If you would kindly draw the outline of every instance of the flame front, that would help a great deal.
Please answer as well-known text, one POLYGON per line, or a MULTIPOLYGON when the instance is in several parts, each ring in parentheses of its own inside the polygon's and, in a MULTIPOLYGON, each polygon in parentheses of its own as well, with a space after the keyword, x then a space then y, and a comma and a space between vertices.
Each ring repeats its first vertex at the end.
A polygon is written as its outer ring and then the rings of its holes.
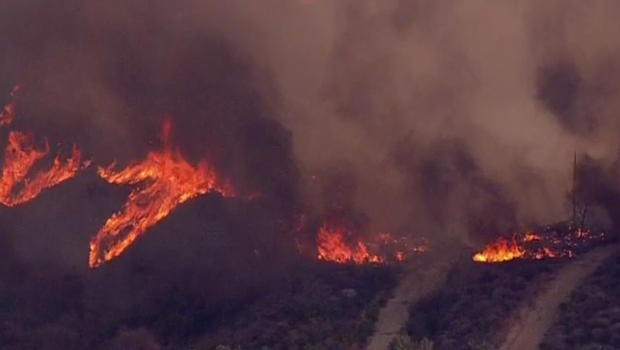
POLYGON ((606 236, 604 232, 600 232, 595 234, 587 230, 579 229, 575 230, 571 229, 567 232, 561 233, 556 231, 539 233, 528 232, 523 235, 521 239, 517 239, 517 233, 509 240, 500 237, 494 242, 486 246, 481 252, 474 255, 472 259, 477 262, 494 263, 499 262, 503 262, 515 259, 524 259, 537 260, 559 258, 571 258, 575 256, 575 250, 584 248, 590 245, 599 243, 606 240, 606 236))
POLYGON ((410 241, 411 237, 403 236, 397 239, 391 234, 387 232, 381 232, 372 236, 368 241, 360 239, 354 230, 349 229, 341 220, 333 220, 330 222, 324 222, 318 232, 316 242, 317 259, 319 260, 340 263, 353 263, 358 264, 371 263, 375 264, 382 263, 397 263, 406 261, 411 257, 426 252, 428 241, 424 238, 420 238, 410 241))
POLYGON ((353 244, 346 243, 345 234, 346 230, 342 228, 330 228, 324 224, 319 230, 317 240, 318 259, 321 260, 343 263, 354 262, 352 263, 360 264, 369 262, 374 263, 379 263, 383 261, 379 256, 370 254, 364 242, 358 241, 353 244))
MULTIPOLYGON (((73 146, 71 157, 64 162, 58 154, 49 169, 37 172, 32 179, 26 178, 34 165, 49 154, 49 144, 46 138, 43 149, 37 149, 32 135, 17 131, 11 131, 8 136, 8 141, 5 149, 2 176, 0 180, 0 203, 6 206, 12 207, 29 201, 35 198, 43 191, 73 177, 81 168, 81 153, 77 147, 73 146), (21 184, 21 189, 15 190, 21 184)), ((14 100, 21 87, 17 84, 10 93, 11 101, 5 105, 0 113, 0 126, 10 125, 13 121, 15 110, 14 100)), ((89 165, 85 162, 84 167, 89 165)))
POLYGON ((59 154, 55 157, 51 166, 49 169, 36 173, 32 179, 25 178, 34 165, 49 153, 49 146, 46 139, 44 149, 40 150, 36 149, 32 136, 19 132, 14 131, 9 134, 7 146, 5 150, 4 164, 0 181, 0 203, 9 206, 14 206, 29 201, 37 196, 45 189, 51 187, 71 178, 80 170, 80 164, 81 154, 78 148, 74 145, 71 157, 63 162, 59 154), (16 194, 14 190, 16 186, 23 182, 23 186, 16 194))
POLYGON ((515 236, 510 241, 503 238, 498 239, 497 241, 489 245, 480 253, 474 254, 473 260, 477 262, 500 262, 507 261, 522 257, 525 253, 525 251, 517 242, 515 236))
POLYGON ((113 259, 118 256, 141 235, 165 217, 176 207, 187 200, 213 191, 218 192, 225 196, 233 196, 234 192, 229 186, 220 182, 213 170, 203 161, 196 167, 189 164, 183 157, 178 150, 172 150, 169 144, 170 124, 165 121, 163 131, 164 150, 157 152, 150 152, 142 162, 131 165, 122 170, 117 172, 113 170, 114 164, 106 168, 98 168, 98 175, 111 184, 129 184, 142 185, 132 190, 122 210, 111 216, 90 243, 89 265, 93 268, 113 259))

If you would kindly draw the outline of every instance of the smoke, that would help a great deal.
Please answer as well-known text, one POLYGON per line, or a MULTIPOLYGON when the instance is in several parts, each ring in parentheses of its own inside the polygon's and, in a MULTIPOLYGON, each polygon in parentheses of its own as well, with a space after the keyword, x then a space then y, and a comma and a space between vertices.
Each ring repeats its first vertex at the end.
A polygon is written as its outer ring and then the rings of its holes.
POLYGON ((29 329, 35 329, 37 341, 81 344, 80 348, 143 346, 157 347, 149 330, 166 343, 181 343, 215 326, 266 287, 278 288, 278 283, 295 275, 296 241, 311 241, 321 220, 341 221, 367 234, 383 231, 427 237, 456 245, 523 228, 566 219, 573 175, 573 153, 577 152, 576 196, 588 207, 589 217, 607 217, 618 227, 620 100, 620 3, 612 0, 490 1, 377 0, 357 1, 303 0, 154 1, 4 0, 0 2, 0 96, 8 96, 13 84, 22 84, 13 129, 34 131, 38 137, 49 137, 53 151, 68 152, 74 142, 97 165, 138 161, 160 145, 159 132, 164 115, 172 119, 172 142, 193 162, 205 157, 239 192, 237 200, 208 195, 186 202, 115 261, 94 273, 87 273, 88 242, 105 220, 123 206, 130 189, 106 184, 90 169, 17 208, 0 208, 0 254, 6 259, 0 270, 9 310, 1 333, 11 335, 10 344, 31 343, 29 329), (299 218, 307 218, 305 229, 295 230, 299 218), (119 331, 121 324, 139 330, 119 331), (108 344, 101 341, 119 335, 108 344))
POLYGON ((406 231, 415 234, 440 234, 465 238, 467 233, 478 236, 566 219, 568 214, 566 197, 572 186, 572 152, 610 163, 617 158, 618 70, 618 25, 613 16, 619 5, 609 1, 598 1, 591 6, 575 1, 534 2, 380 1, 352 2, 313 1, 309 2, 263 2, 255 4, 234 1, 207 7, 205 11, 225 20, 211 25, 271 71, 281 98, 279 118, 292 133, 295 153, 307 176, 320 176, 328 168, 340 172, 344 166, 354 189, 350 194, 357 209, 369 216, 374 230, 406 231))
POLYGON ((620 72, 615 1, 597 1, 589 5, 577 1, 521 2, 398 0, 354 2, 316 1, 207 2, 192 0, 177 2, 132 0, 90 3, 68 0, 58 2, 9 0, 1 4, 4 57, 0 62, 1 84, 8 91, 13 83, 22 82, 25 86, 15 127, 32 128, 66 148, 75 141, 99 164, 137 160, 158 143, 156 135, 164 113, 173 119, 173 141, 193 160, 206 157, 245 193, 262 192, 275 216, 286 217, 298 210, 328 212, 334 201, 368 218, 369 232, 388 231, 418 235, 438 235, 467 239, 567 218, 566 195, 571 188, 573 151, 607 164, 617 159, 620 72), (334 186, 333 173, 340 177, 334 186))

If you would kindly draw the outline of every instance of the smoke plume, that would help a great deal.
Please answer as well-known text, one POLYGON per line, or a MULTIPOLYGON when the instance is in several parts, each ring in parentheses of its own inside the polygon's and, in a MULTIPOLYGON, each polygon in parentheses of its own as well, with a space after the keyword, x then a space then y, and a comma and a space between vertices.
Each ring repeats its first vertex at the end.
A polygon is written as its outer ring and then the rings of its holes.
POLYGON ((75 141, 99 164, 137 160, 158 142, 156 134, 164 114, 173 120, 173 141, 193 160, 206 157, 246 194, 261 192, 274 217, 287 217, 298 211, 328 212, 335 201, 368 218, 369 232, 388 231, 418 235, 441 235, 465 240, 567 218, 567 193, 571 190, 573 151, 607 165, 618 159, 620 72, 616 14, 620 7, 613 1, 597 1, 586 4, 578 1, 520 2, 399 0, 351 2, 329 1, 149 1, 144 0, 92 2, 65 0, 56 2, 7 0, 0 4, 3 58, 0 62, 0 84, 7 93, 15 82, 24 85, 15 126, 33 129, 66 149, 75 141))

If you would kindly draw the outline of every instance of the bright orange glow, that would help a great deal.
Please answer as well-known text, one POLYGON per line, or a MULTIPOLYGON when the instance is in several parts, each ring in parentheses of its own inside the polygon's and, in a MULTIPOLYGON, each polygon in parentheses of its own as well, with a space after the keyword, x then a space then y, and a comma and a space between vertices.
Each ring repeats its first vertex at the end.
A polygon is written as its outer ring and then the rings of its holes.
POLYGON ((495 242, 486 246, 482 252, 474 255, 473 260, 477 262, 500 262, 507 261, 522 257, 525 253, 525 250, 517 243, 515 236, 510 241, 501 237, 495 242))
POLYGON ((318 259, 328 261, 340 263, 354 263, 358 264, 367 263, 379 263, 383 261, 379 256, 369 253, 365 244, 359 240, 350 245, 346 240, 346 230, 340 227, 334 228, 327 227, 327 225, 323 225, 319 230, 317 241, 318 259))
POLYGON ((536 260, 540 260, 549 258, 553 258, 557 257, 555 253, 548 248, 547 247, 543 247, 541 250, 537 251, 534 253, 534 257, 536 260))
POLYGON ((395 260, 399 262, 401 262, 405 261, 405 256, 404 252, 400 251, 397 251, 395 254, 395 260))
POLYGON ((555 231, 557 230, 543 231, 541 234, 529 232, 524 234, 522 238, 518 239, 516 234, 510 241, 504 238, 500 238, 495 242, 488 245, 484 248, 482 252, 478 253, 473 256, 473 261, 490 263, 507 261, 515 259, 524 259, 537 260, 561 258, 573 258, 577 251, 606 240, 606 234, 603 232, 591 233, 590 231, 581 229, 573 230, 569 228, 568 231, 555 231))
POLYGON ((537 234, 529 232, 527 233, 526 233, 523 239, 524 242, 529 242, 540 241, 541 239, 541 237, 537 234))
POLYGON ((11 124, 14 118, 15 108, 15 102, 14 100, 16 96, 20 89, 20 85, 15 85, 10 94, 11 99, 3 108, 0 112, 0 127, 5 126, 11 124))
POLYGON ((114 164, 106 168, 98 168, 98 175, 111 184, 127 184, 140 185, 131 191, 127 201, 121 211, 113 214, 90 242, 89 266, 93 268, 113 259, 118 256, 140 236, 165 217, 176 207, 191 198, 211 192, 218 192, 225 196, 233 196, 234 192, 230 186, 221 182, 214 171, 206 162, 202 161, 195 168, 184 159, 179 150, 173 150, 169 143, 170 124, 167 120, 163 125, 162 140, 164 144, 163 150, 156 152, 150 152, 142 162, 128 166, 124 169, 119 171, 113 171, 114 164))
POLYGON ((9 206, 14 206, 31 200, 37 196, 45 189, 53 186, 73 177, 81 168, 80 159, 82 155, 75 145, 73 148, 71 157, 64 162, 59 155, 55 157, 49 169, 37 172, 31 180, 26 177, 35 164, 49 153, 49 145, 46 139, 44 149, 37 149, 34 144, 33 136, 12 130, 9 135, 4 157, 4 164, 0 181, 0 203, 9 206), (20 190, 15 190, 18 185, 23 183, 20 190))
POLYGON ((373 236, 373 238, 367 241, 359 239, 356 234, 348 229, 342 224, 330 224, 324 223, 319 230, 317 237, 317 258, 320 260, 341 263, 354 263, 358 264, 369 263, 380 263, 403 262, 412 256, 423 253, 427 250, 427 243, 426 239, 417 239, 416 245, 409 241, 407 236, 396 238, 389 233, 385 232, 381 232, 373 236))
MULTIPOLYGON (((11 207, 30 201, 39 195, 43 190, 56 185, 73 177, 80 169, 81 153, 74 144, 71 157, 64 162, 58 154, 54 159, 49 169, 36 172, 32 178, 26 178, 38 162, 49 154, 49 145, 46 138, 42 149, 37 149, 33 136, 19 131, 11 131, 8 136, 8 141, 5 149, 2 176, 0 180, 0 201, 3 205, 11 207)), ((11 99, 0 112, 0 126, 10 125, 14 119, 15 109, 15 99, 20 89, 20 85, 15 85, 10 94, 11 99)), ((88 167, 88 163, 84 163, 84 167, 88 167)))

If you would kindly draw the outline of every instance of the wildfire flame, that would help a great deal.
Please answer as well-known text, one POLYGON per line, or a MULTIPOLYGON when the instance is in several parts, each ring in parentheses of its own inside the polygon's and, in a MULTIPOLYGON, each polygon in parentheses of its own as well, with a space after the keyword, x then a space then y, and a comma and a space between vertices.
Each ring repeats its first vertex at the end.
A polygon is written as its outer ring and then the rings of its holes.
POLYGON ((321 260, 343 263, 348 263, 352 262, 357 264, 368 263, 379 263, 383 261, 379 256, 370 254, 364 242, 358 241, 351 245, 345 239, 346 229, 339 227, 335 228, 331 228, 324 224, 319 230, 317 240, 318 259, 321 260))
MULTIPOLYGON (((0 203, 6 206, 12 207, 29 201, 35 198, 44 190, 54 186, 73 177, 82 168, 80 151, 74 144, 71 156, 64 162, 58 154, 54 159, 49 169, 39 171, 31 178, 26 178, 36 164, 48 155, 50 150, 48 140, 44 139, 44 145, 43 149, 37 149, 32 135, 17 131, 11 131, 8 136, 8 141, 5 149, 2 176, 0 180, 0 203)), ((5 126, 12 123, 15 111, 14 100, 21 87, 17 84, 11 91, 11 101, 5 106, 0 114, 0 126, 5 126)), ((86 167, 90 164, 86 162, 82 166, 86 167)))
POLYGON ((202 161, 195 167, 188 163, 183 157, 178 149, 173 150, 169 142, 169 137, 171 126, 169 121, 165 121, 163 126, 162 139, 164 145, 163 150, 150 152, 142 162, 128 166, 124 169, 117 172, 113 170, 114 164, 106 168, 98 167, 98 175, 111 184, 131 184, 139 186, 132 190, 122 210, 111 216, 90 243, 89 266, 94 268, 117 257, 141 235, 168 215, 176 207, 191 198, 211 192, 218 192, 224 196, 233 196, 234 192, 231 187, 219 180, 215 172, 206 162, 202 161))
POLYGON ((477 262, 500 262, 512 260, 521 257, 525 255, 525 251, 517 242, 515 236, 510 241, 501 237, 495 242, 490 244, 480 253, 474 254, 473 260, 477 262))
POLYGON ((319 230, 317 237, 317 259, 325 261, 340 263, 356 263, 354 264, 374 263, 404 262, 409 257, 415 254, 424 253, 427 249, 427 240, 423 239, 415 245, 408 242, 407 237, 398 238, 394 238, 390 233, 384 232, 379 233, 368 243, 359 239, 354 239, 355 235, 343 225, 323 224, 319 230))
POLYGON ((585 248, 590 244, 594 244, 605 241, 606 237, 604 232, 594 234, 587 230, 580 229, 569 231, 563 235, 558 232, 548 232, 543 235, 537 233, 527 232, 520 241, 515 234, 511 240, 499 237, 495 242, 489 244, 480 252, 474 255, 472 259, 477 262, 493 263, 509 261, 515 259, 528 259, 539 260, 565 257, 570 258, 575 257, 575 249, 581 249, 585 248))
MULTIPOLYGON (((4 164, 0 181, 0 202, 6 206, 14 206, 31 200, 37 196, 45 189, 58 184, 73 177, 81 168, 81 154, 78 148, 74 145, 71 157, 63 162, 59 154, 55 157, 49 169, 36 173, 32 179, 26 178, 32 167, 49 153, 49 144, 45 139, 45 147, 41 150, 36 149, 32 136, 19 132, 13 131, 9 135, 4 157, 4 164), (15 186, 23 182, 23 187, 15 194, 15 186)), ((84 166, 89 166, 86 162, 84 166)))

